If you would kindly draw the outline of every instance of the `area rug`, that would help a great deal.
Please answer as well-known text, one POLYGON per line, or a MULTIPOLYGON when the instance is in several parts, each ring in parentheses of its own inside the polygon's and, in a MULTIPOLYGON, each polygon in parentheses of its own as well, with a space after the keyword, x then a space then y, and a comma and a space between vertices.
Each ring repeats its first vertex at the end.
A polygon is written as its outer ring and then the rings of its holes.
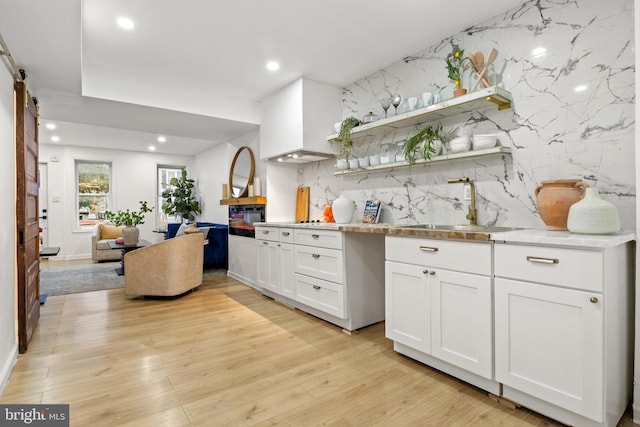
POLYGON ((110 289, 120 288, 124 287, 124 276, 118 276, 115 271, 115 268, 120 266, 120 262, 109 262, 107 263, 87 264, 72 266, 51 267, 41 270, 40 275, 40 293, 50 296, 110 289))
MULTIPOLYGON (((108 262, 106 263, 101 263, 72 266, 51 267, 41 270, 40 275, 40 293, 51 296, 110 289, 124 288, 124 276, 118 276, 114 270, 120 266, 120 262, 108 262)), ((226 276, 227 270, 206 267, 203 273, 203 277, 220 276, 226 276)))

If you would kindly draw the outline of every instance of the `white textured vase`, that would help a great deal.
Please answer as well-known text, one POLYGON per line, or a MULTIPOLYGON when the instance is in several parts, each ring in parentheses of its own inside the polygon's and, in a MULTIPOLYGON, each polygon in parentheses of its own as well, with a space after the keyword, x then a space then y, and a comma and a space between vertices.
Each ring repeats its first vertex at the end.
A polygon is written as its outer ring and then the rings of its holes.
POLYGON ((332 204, 332 211, 336 224, 346 224, 351 222, 354 211, 354 202, 346 196, 340 195, 332 204))
POLYGON ((567 229, 573 233, 586 234, 610 234, 620 231, 620 224, 619 215, 616 206, 611 203, 600 198, 599 193, 597 188, 586 188, 584 198, 570 206, 567 222, 567 229))
POLYGON ((137 227, 133 226, 131 227, 127 226, 122 229, 122 231, 123 241, 124 245, 135 245, 138 243, 139 237, 139 230, 137 227))

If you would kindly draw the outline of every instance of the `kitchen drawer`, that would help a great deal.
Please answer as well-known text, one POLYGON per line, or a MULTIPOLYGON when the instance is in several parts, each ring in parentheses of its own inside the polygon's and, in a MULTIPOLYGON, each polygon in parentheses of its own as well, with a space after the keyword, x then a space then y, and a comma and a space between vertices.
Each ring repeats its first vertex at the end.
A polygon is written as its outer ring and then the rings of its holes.
POLYGON ((327 248, 338 249, 342 249, 342 234, 340 231, 324 230, 302 228, 294 230, 294 240, 297 245, 304 245, 327 248))
POLYGON ((331 281, 341 285, 344 282, 343 277, 343 253, 341 250, 307 246, 298 244, 294 245, 295 259, 295 272, 331 281))
POLYGON ((474 243, 454 241, 406 237, 386 236, 385 241, 385 252, 387 260, 423 266, 433 267, 484 275, 490 275, 492 262, 490 243, 474 243))
POLYGON ((344 287, 330 282, 295 273, 295 297, 297 301, 342 319, 347 319, 344 300, 345 298, 344 287))
POLYGON ((294 233, 292 228, 280 228, 279 227, 278 232, 279 241, 285 243, 294 243, 294 233))
POLYGON ((274 227, 261 227, 257 226, 255 229, 255 239, 260 240, 279 241, 279 237, 278 228, 274 227))
POLYGON ((602 292, 603 288, 603 253, 598 251, 527 245, 506 244, 496 243, 495 248, 495 276, 548 284, 583 290, 602 292))

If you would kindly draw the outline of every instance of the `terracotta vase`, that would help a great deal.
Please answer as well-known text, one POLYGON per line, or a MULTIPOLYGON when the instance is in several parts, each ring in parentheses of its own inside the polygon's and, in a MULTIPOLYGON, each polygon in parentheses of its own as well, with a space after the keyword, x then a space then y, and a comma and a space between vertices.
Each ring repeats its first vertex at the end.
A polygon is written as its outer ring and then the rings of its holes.
POLYGON ((133 226, 131 227, 127 226, 122 229, 122 231, 123 241, 124 245, 135 245, 138 243, 139 237, 139 230, 137 227, 133 226))
POLYGON ((554 180, 544 181, 536 187, 535 191, 538 213, 545 224, 548 230, 567 230, 567 220, 570 207, 584 197, 585 191, 590 185, 578 179, 567 179, 565 180, 554 180))
POLYGON ((467 89, 463 88, 458 88, 453 91, 454 97, 458 97, 466 94, 467 93, 467 89))

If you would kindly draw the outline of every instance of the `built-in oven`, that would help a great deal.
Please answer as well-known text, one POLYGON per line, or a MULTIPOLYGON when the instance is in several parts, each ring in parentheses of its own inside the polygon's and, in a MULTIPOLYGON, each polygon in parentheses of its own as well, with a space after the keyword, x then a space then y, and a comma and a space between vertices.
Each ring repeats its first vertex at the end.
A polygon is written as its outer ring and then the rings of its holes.
POLYGON ((229 234, 246 237, 255 238, 255 229, 254 222, 265 222, 265 205, 229 205, 229 234))

